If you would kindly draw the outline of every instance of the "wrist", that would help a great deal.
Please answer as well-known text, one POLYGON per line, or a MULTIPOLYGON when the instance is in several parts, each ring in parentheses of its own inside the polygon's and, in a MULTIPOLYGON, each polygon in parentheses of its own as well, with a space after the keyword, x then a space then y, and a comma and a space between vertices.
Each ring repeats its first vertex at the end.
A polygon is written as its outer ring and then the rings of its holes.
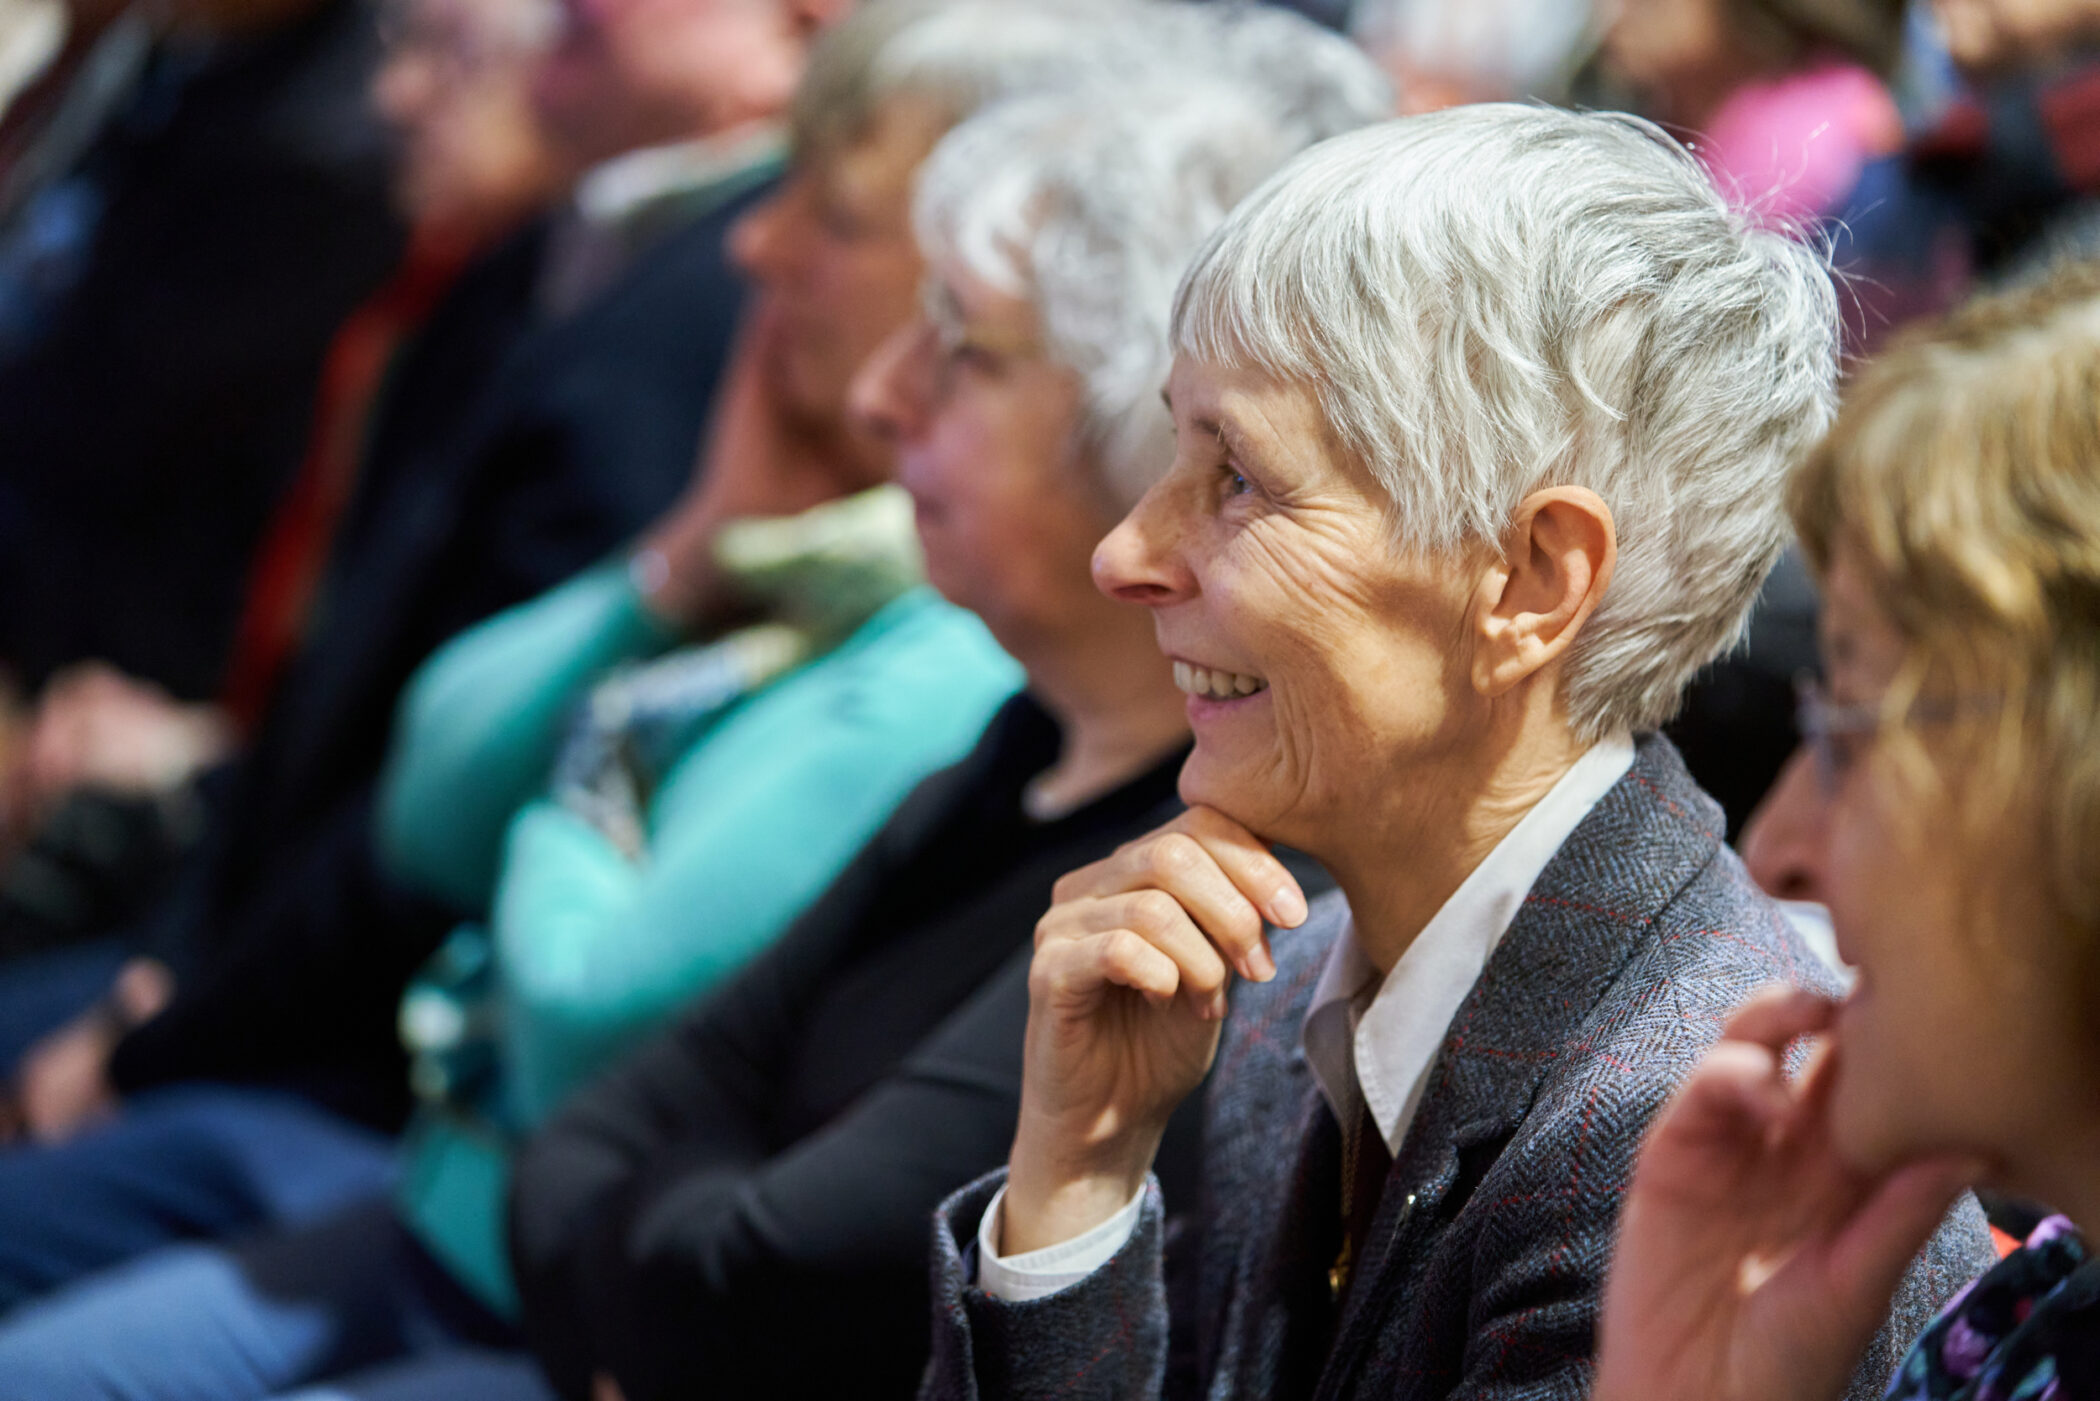
POLYGON ((1141 1144, 1124 1145, 1121 1151, 1076 1156, 1039 1145, 1025 1129, 1017 1135, 1010 1161, 1004 1204, 1000 1253, 1009 1257, 1064 1243, 1086 1233, 1120 1213, 1143 1187, 1157 1149, 1158 1135, 1151 1135, 1141 1144))

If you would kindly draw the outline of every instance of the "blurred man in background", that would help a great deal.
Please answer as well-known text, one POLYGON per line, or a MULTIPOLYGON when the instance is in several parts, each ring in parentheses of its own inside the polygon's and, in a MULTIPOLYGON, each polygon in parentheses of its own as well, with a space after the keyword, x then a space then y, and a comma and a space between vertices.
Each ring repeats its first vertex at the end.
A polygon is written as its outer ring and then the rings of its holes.
POLYGON ((0 1156, 0 1300, 21 1297, 174 1236, 213 1235, 326 1207, 384 1172, 383 1140, 373 1136, 369 1174, 346 1168, 320 1184, 302 1170, 301 1135, 318 1130, 312 1104, 384 1129, 397 1123, 407 1096, 393 1013, 406 981, 458 914, 390 886, 372 855, 371 793, 401 686, 426 654, 460 628, 592 564, 658 514, 683 487, 734 326, 740 290, 724 259, 724 231, 778 168, 773 120, 788 99, 808 43, 837 0, 629 0, 573 6, 535 84, 535 107, 563 158, 590 168, 565 204, 470 267, 392 371, 304 633, 203 841, 174 892, 128 940, 157 958, 128 966, 93 1010, 52 1035, 22 1062, 18 1101, 25 1130, 45 1144, 0 1156), (623 154, 607 144, 658 141, 623 154))

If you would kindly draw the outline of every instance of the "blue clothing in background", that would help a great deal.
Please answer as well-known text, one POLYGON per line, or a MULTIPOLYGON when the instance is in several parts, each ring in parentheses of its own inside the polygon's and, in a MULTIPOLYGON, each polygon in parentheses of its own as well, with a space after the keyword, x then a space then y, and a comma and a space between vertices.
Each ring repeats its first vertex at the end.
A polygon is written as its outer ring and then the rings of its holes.
POLYGON ((489 915, 487 931, 465 930, 447 951, 453 975, 487 980, 482 1013, 494 1021, 481 1059, 418 1057, 426 1104, 411 1126, 399 1200, 409 1226, 491 1310, 513 1315, 517 1305, 502 1241, 511 1147, 580 1083, 758 953, 827 886, 920 779, 964 755, 1022 675, 976 619, 919 585, 892 599, 840 645, 711 716, 659 776, 646 804, 646 849, 637 856, 543 791, 571 716, 613 668, 670 650, 675 637, 646 611, 623 566, 608 565, 462 635, 433 658, 410 689, 381 798, 381 848, 399 878, 489 915))
MULTIPOLYGON (((288 1093, 248 1087, 197 1085, 153 1091, 128 1104, 122 1118, 59 1145, 22 1145, 0 1155, 0 1311, 81 1277, 183 1237, 214 1237, 310 1221, 386 1189, 396 1170, 393 1142, 288 1093)), ((39 1389, 19 1390, 15 1374, 0 1366, 6 1394, 43 1396, 39 1389)))
POLYGON ((198 1244, 171 1247, 90 1279, 16 1313, 0 1338, 0 1374, 9 1395, 48 1401, 106 1401, 153 1396, 196 1398, 270 1397, 317 1375, 337 1379, 307 1396, 377 1401, 406 1395, 456 1401, 501 1397, 529 1401, 552 1396, 529 1363, 506 1347, 509 1331, 451 1283, 403 1230, 383 1198, 375 1197, 304 1227, 233 1249, 198 1244), (413 1370, 393 1360, 415 1356, 413 1370))

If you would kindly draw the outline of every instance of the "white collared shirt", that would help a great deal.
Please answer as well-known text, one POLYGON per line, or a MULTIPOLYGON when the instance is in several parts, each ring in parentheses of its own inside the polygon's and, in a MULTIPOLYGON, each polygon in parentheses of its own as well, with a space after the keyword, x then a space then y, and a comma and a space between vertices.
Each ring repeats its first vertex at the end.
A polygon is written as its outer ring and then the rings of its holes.
POLYGON ((634 150, 600 163, 579 178, 567 209, 553 221, 539 271, 536 298, 541 313, 558 319, 573 313, 619 280, 638 254, 683 213, 697 219, 699 204, 713 202, 704 191, 725 197, 739 188, 739 179, 768 165, 786 149, 783 133, 776 123, 755 123, 716 135, 634 150))
MULTIPOLYGON (((1304 1050, 1321 1092, 1340 1123, 1351 1123, 1365 1104, 1391 1152, 1397 1156, 1452 1021, 1545 867, 1589 812, 1631 768, 1635 750, 1629 737, 1616 735, 1590 748, 1470 873, 1381 981, 1357 939, 1352 920, 1336 941, 1317 985, 1302 1030, 1304 1050)), ((1003 1188, 986 1210, 978 1234, 978 1287, 1014 1303, 1045 1296, 1082 1279, 1114 1256, 1138 1225, 1141 1193, 1110 1219, 1076 1239, 1007 1259, 996 1253, 1003 1188)))
POLYGON ((589 169, 576 181, 573 204, 585 222, 594 225, 618 224, 632 217, 637 210, 665 197, 706 186, 781 154, 785 149, 785 136, 777 123, 754 123, 728 132, 633 150, 610 158, 589 169))

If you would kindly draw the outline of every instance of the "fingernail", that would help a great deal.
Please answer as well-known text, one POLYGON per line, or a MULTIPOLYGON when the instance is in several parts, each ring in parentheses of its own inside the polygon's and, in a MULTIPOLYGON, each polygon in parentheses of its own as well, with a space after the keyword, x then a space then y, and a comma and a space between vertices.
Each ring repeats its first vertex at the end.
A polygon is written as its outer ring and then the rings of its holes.
POLYGON ((1276 967, 1266 944, 1257 946, 1248 957, 1248 975, 1255 982, 1267 982, 1275 976, 1276 967))
POLYGON ((1272 896, 1270 910, 1272 922, 1283 927, 1295 927, 1304 921, 1308 914, 1308 908, 1302 895, 1294 886, 1279 887, 1272 896))
POLYGON ((1228 1007, 1228 998, 1226 992, 1221 989, 1213 997, 1206 1010, 1206 1017, 1211 1020, 1222 1020, 1226 1014, 1228 1007))

